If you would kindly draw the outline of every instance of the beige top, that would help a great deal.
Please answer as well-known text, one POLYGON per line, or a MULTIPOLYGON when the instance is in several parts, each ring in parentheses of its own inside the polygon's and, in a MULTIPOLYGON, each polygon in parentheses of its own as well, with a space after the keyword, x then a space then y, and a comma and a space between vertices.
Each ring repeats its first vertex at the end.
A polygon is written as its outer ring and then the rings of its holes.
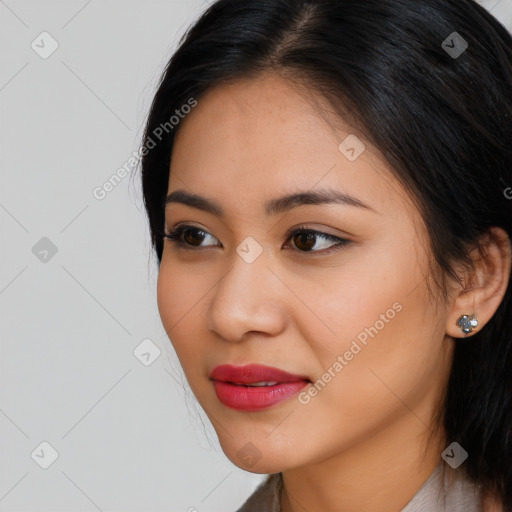
MULTIPOLYGON (((399 512, 484 512, 480 488, 469 480, 461 468, 453 469, 447 464, 442 459, 425 483, 420 488, 408 504, 399 512)), ((280 501, 280 495, 282 487, 281 473, 270 474, 236 512, 281 512, 280 501)))

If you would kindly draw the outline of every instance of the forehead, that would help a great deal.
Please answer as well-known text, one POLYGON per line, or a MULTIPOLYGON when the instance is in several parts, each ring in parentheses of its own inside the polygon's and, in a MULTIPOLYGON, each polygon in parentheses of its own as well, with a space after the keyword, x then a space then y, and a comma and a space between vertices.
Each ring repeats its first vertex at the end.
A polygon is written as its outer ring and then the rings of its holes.
POLYGON ((318 144, 318 152, 335 143, 340 134, 334 129, 333 124, 337 124, 338 132, 352 133, 351 128, 339 118, 332 115, 328 119, 324 112, 326 105, 319 96, 273 74, 263 74, 255 78, 238 80, 216 86, 209 90, 200 98, 196 107, 181 123, 175 141, 178 146, 184 137, 191 144, 190 137, 201 137, 202 143, 207 139, 211 149, 218 148, 219 152, 225 150, 242 149, 246 152, 259 151, 258 143, 266 143, 267 151, 258 155, 262 158, 272 150, 281 153, 281 147, 297 146, 296 153, 305 147, 309 149, 312 144, 318 144))
POLYGON ((234 200, 257 201, 285 193, 325 186, 335 187, 346 193, 353 193, 377 209, 400 204, 405 208, 411 206, 408 195, 398 183, 379 150, 369 143, 362 134, 343 121, 321 97, 272 74, 266 74, 258 77, 222 84, 209 90, 198 100, 198 104, 181 122, 175 138, 170 170, 169 191, 182 188, 208 196, 222 198, 227 202, 234 200), (345 152, 345 139, 362 152, 355 160, 350 160, 345 152), (226 195, 226 190, 238 192, 226 195))

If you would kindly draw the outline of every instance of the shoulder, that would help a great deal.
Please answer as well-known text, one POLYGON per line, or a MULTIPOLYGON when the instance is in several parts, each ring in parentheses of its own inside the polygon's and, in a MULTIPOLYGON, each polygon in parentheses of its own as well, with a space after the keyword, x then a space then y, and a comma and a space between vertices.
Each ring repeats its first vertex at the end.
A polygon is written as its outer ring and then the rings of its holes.
POLYGON ((478 510, 478 512, 504 512, 504 508, 500 499, 495 495, 485 490, 482 485, 475 482, 467 475, 466 471, 457 469, 452 469, 447 465, 443 465, 444 471, 444 483, 445 489, 449 489, 449 501, 452 506, 464 505, 464 510, 478 510))
POLYGON ((267 477, 256 489, 236 512, 280 512, 280 497, 282 486, 282 482, 281 473, 277 473, 266 476, 267 477))

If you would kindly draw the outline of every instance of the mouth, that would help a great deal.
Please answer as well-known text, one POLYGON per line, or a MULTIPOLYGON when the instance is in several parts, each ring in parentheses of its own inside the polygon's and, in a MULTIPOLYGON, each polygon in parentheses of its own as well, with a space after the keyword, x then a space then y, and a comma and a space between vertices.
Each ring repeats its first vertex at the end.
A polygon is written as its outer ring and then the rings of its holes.
POLYGON ((272 386, 280 383, 276 382, 259 382, 250 384, 246 384, 234 382, 229 382, 227 383, 243 387, 261 387, 272 386))
POLYGON ((276 368, 260 365, 250 364, 242 366, 221 365, 214 368, 210 375, 217 397, 222 404, 230 408, 247 412, 267 409, 293 396, 312 381, 306 376, 292 374, 276 368))

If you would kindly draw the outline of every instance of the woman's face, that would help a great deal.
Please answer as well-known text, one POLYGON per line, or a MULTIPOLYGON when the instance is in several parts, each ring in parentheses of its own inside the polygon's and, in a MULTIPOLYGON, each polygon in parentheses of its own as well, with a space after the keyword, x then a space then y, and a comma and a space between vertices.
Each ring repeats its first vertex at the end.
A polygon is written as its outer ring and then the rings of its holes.
POLYGON ((448 377, 452 351, 451 339, 445 337, 447 307, 436 308, 428 293, 428 239, 422 219, 376 149, 349 128, 322 113, 316 103, 278 77, 267 75, 211 89, 180 124, 173 151, 168 191, 196 195, 217 206, 217 211, 178 201, 169 202, 165 214, 166 233, 186 224, 180 244, 166 238, 158 281, 158 302, 161 318, 194 393, 215 428, 226 455, 240 467, 258 473, 271 473, 320 461, 372 443, 383 434, 401 436, 403 442, 418 442, 418 432, 426 432, 448 377), (352 202, 282 201, 267 209, 267 204, 288 195, 329 191, 354 197, 352 202), (252 363, 292 373, 289 379, 275 373, 213 373, 223 383, 211 379, 213 370, 220 365, 244 366, 252 363), (243 387, 233 382, 253 383, 257 380, 278 382, 271 387, 243 387))

